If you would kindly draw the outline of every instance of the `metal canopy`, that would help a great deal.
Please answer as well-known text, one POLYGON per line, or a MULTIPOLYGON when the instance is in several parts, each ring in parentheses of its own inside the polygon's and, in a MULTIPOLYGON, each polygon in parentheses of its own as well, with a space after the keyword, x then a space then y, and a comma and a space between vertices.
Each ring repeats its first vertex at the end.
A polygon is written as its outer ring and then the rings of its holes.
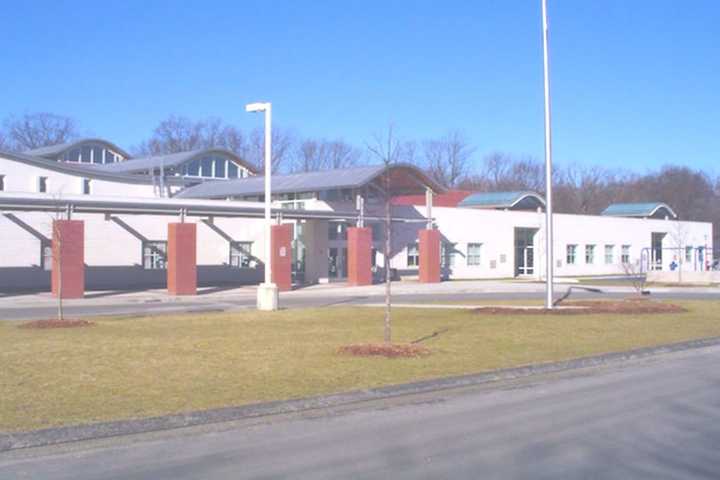
MULTIPOLYGON (((160 199, 150 198, 141 200, 106 197, 71 196, 56 197, 46 194, 15 194, 7 192, 0 192, 0 212, 9 212, 13 211, 62 213, 67 212, 83 214, 126 214, 149 215, 173 215, 195 217, 262 218, 264 214, 264 208, 261 202, 247 202, 237 201, 160 199)), ((359 217, 359 211, 304 210, 273 208, 272 215, 286 219, 355 220, 359 217)), ((394 216, 391 221, 406 223, 426 222, 426 218, 394 216)), ((384 221, 384 217, 364 215, 365 221, 384 221)))

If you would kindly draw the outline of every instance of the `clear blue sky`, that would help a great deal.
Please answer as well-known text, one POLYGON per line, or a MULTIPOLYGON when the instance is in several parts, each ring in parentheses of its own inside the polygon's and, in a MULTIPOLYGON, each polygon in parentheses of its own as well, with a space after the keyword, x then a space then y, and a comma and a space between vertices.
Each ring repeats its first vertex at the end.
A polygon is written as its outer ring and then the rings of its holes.
MULTIPOLYGON (((215 116, 248 129, 259 125, 259 118, 243 112, 244 103, 261 100, 273 101, 276 122, 302 135, 344 139, 359 145, 393 121, 401 135, 417 140, 441 135, 451 129, 462 129, 481 155, 495 150, 543 157, 543 135, 540 0, 432 1, 150 1, 96 2, 13 2, 4 9, 0 117, 15 113, 45 111, 73 116, 80 122, 84 134, 101 136, 128 148, 147 137, 158 121, 173 113, 195 118, 215 116)), ((550 0, 555 161, 629 168, 640 172, 669 162, 714 169, 720 150, 720 2, 683 0, 550 0)))

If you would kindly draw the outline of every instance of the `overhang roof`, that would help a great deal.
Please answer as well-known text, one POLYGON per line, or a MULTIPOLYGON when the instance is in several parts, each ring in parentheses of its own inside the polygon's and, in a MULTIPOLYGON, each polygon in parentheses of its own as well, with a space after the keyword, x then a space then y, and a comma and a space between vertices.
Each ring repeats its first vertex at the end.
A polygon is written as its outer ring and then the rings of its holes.
MULTIPOLYGON (((381 165, 358 167, 272 176, 272 193, 308 192, 350 188, 360 188, 370 184, 382 177, 385 171, 385 166, 381 165)), ((178 193, 177 197, 186 198, 223 198, 237 196, 245 196, 262 195, 264 191, 264 176, 255 176, 239 179, 206 182, 186 189, 178 193)), ((389 167, 391 189, 400 193, 409 193, 420 192, 428 188, 436 192, 441 192, 445 190, 417 167, 407 164, 396 164, 389 167)))
POLYGON ((650 217, 659 216, 663 218, 666 216, 677 219, 677 215, 670 206, 662 202, 645 202, 643 203, 622 203, 612 204, 603 211, 601 215, 608 216, 633 217, 650 217))
MULTIPOLYGON (((227 201, 167 198, 130 198, 105 196, 65 195, 58 197, 51 194, 0 192, 0 211, 23 211, 61 213, 68 211, 76 213, 101 214, 175 215, 191 217, 264 218, 264 204, 260 202, 238 201, 227 201)), ((282 208, 272 208, 272 215, 288 219, 354 220, 358 218, 359 212, 352 210, 343 211, 323 210, 302 210, 282 208)), ((391 221, 403 223, 422 223, 428 220, 412 209, 402 214, 393 213, 391 221)), ((382 215, 365 215, 364 220, 371 222, 382 222, 386 218, 382 215)))
POLYGON ((472 194, 464 198, 458 205, 460 207, 496 209, 508 209, 515 208, 524 201, 528 200, 533 201, 534 206, 545 206, 545 200, 537 193, 530 191, 516 191, 514 192, 485 192, 472 194))
POLYGON ((95 167, 99 169, 113 172, 134 173, 163 168, 168 168, 177 167, 192 160, 214 154, 220 155, 228 158, 245 168, 252 173, 256 173, 256 167, 229 150, 214 148, 208 149, 201 149, 170 154, 136 158, 110 164, 96 165, 95 167))
POLYGON ((56 159, 69 150, 80 147, 86 144, 100 144, 109 149, 121 155, 126 158, 130 158, 130 154, 111 142, 98 138, 84 138, 69 142, 33 149, 23 152, 25 155, 56 159))

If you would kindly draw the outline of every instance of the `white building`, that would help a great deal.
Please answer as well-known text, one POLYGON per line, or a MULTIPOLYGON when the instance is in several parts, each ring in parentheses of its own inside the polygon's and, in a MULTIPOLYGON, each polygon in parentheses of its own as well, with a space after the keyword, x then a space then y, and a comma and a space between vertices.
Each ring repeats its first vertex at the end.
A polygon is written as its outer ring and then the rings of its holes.
MULTIPOLYGON (((21 153, 0 152, 0 234, 4 244, 0 256, 0 291, 50 289, 52 221, 68 215, 84 222, 85 289, 126 289, 163 288, 166 283, 167 224, 181 220, 197 224, 197 279, 200 286, 260 283, 263 269, 262 180, 253 167, 229 151, 213 149, 134 159, 120 148, 104 140, 90 139, 21 153)), ((394 196, 391 265, 403 277, 418 275, 418 233, 430 224, 439 230, 442 240, 441 267, 445 279, 501 278, 523 276, 539 278, 545 270, 543 199, 532 192, 476 193, 448 206, 425 206, 426 190, 442 195, 442 189, 415 167, 399 164, 386 171, 381 165, 273 177, 273 190, 278 222, 294 224, 292 249, 293 282, 299 284, 342 279, 347 276, 347 228, 355 225, 361 215, 357 198, 363 198, 363 221, 373 229, 371 262, 382 267, 383 209, 382 196, 386 173, 394 196)), ((556 271, 559 276, 622 274, 627 271, 669 270, 698 271, 706 269, 712 249, 712 224, 678 220, 669 205, 653 203, 611 206, 602 216, 556 214, 554 218, 556 271)))

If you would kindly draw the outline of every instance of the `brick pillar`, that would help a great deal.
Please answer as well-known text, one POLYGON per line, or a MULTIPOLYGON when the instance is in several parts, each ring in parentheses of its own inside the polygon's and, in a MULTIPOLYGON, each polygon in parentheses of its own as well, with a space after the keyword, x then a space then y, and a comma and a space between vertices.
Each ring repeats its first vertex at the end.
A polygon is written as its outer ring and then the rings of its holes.
POLYGON ((80 220, 54 220, 52 227, 52 258, 51 289, 53 296, 61 295, 63 299, 83 298, 85 285, 84 256, 84 222, 80 220))
POLYGON ((196 238, 196 223, 169 223, 168 227, 167 260, 167 287, 169 295, 196 295, 197 291, 196 238))
POLYGON ((272 271, 271 276, 272 282, 278 287, 279 291, 288 291, 292 289, 292 250, 291 245, 293 228, 293 224, 281 224, 271 226, 272 271))
POLYGON ((372 232, 371 228, 351 227, 347 229, 348 247, 348 283, 352 286, 360 286, 372 284, 371 260, 372 246, 372 232))
POLYGON ((440 232, 436 229, 424 229, 419 232, 419 281, 425 283, 436 283, 440 282, 441 275, 440 268, 440 232))

